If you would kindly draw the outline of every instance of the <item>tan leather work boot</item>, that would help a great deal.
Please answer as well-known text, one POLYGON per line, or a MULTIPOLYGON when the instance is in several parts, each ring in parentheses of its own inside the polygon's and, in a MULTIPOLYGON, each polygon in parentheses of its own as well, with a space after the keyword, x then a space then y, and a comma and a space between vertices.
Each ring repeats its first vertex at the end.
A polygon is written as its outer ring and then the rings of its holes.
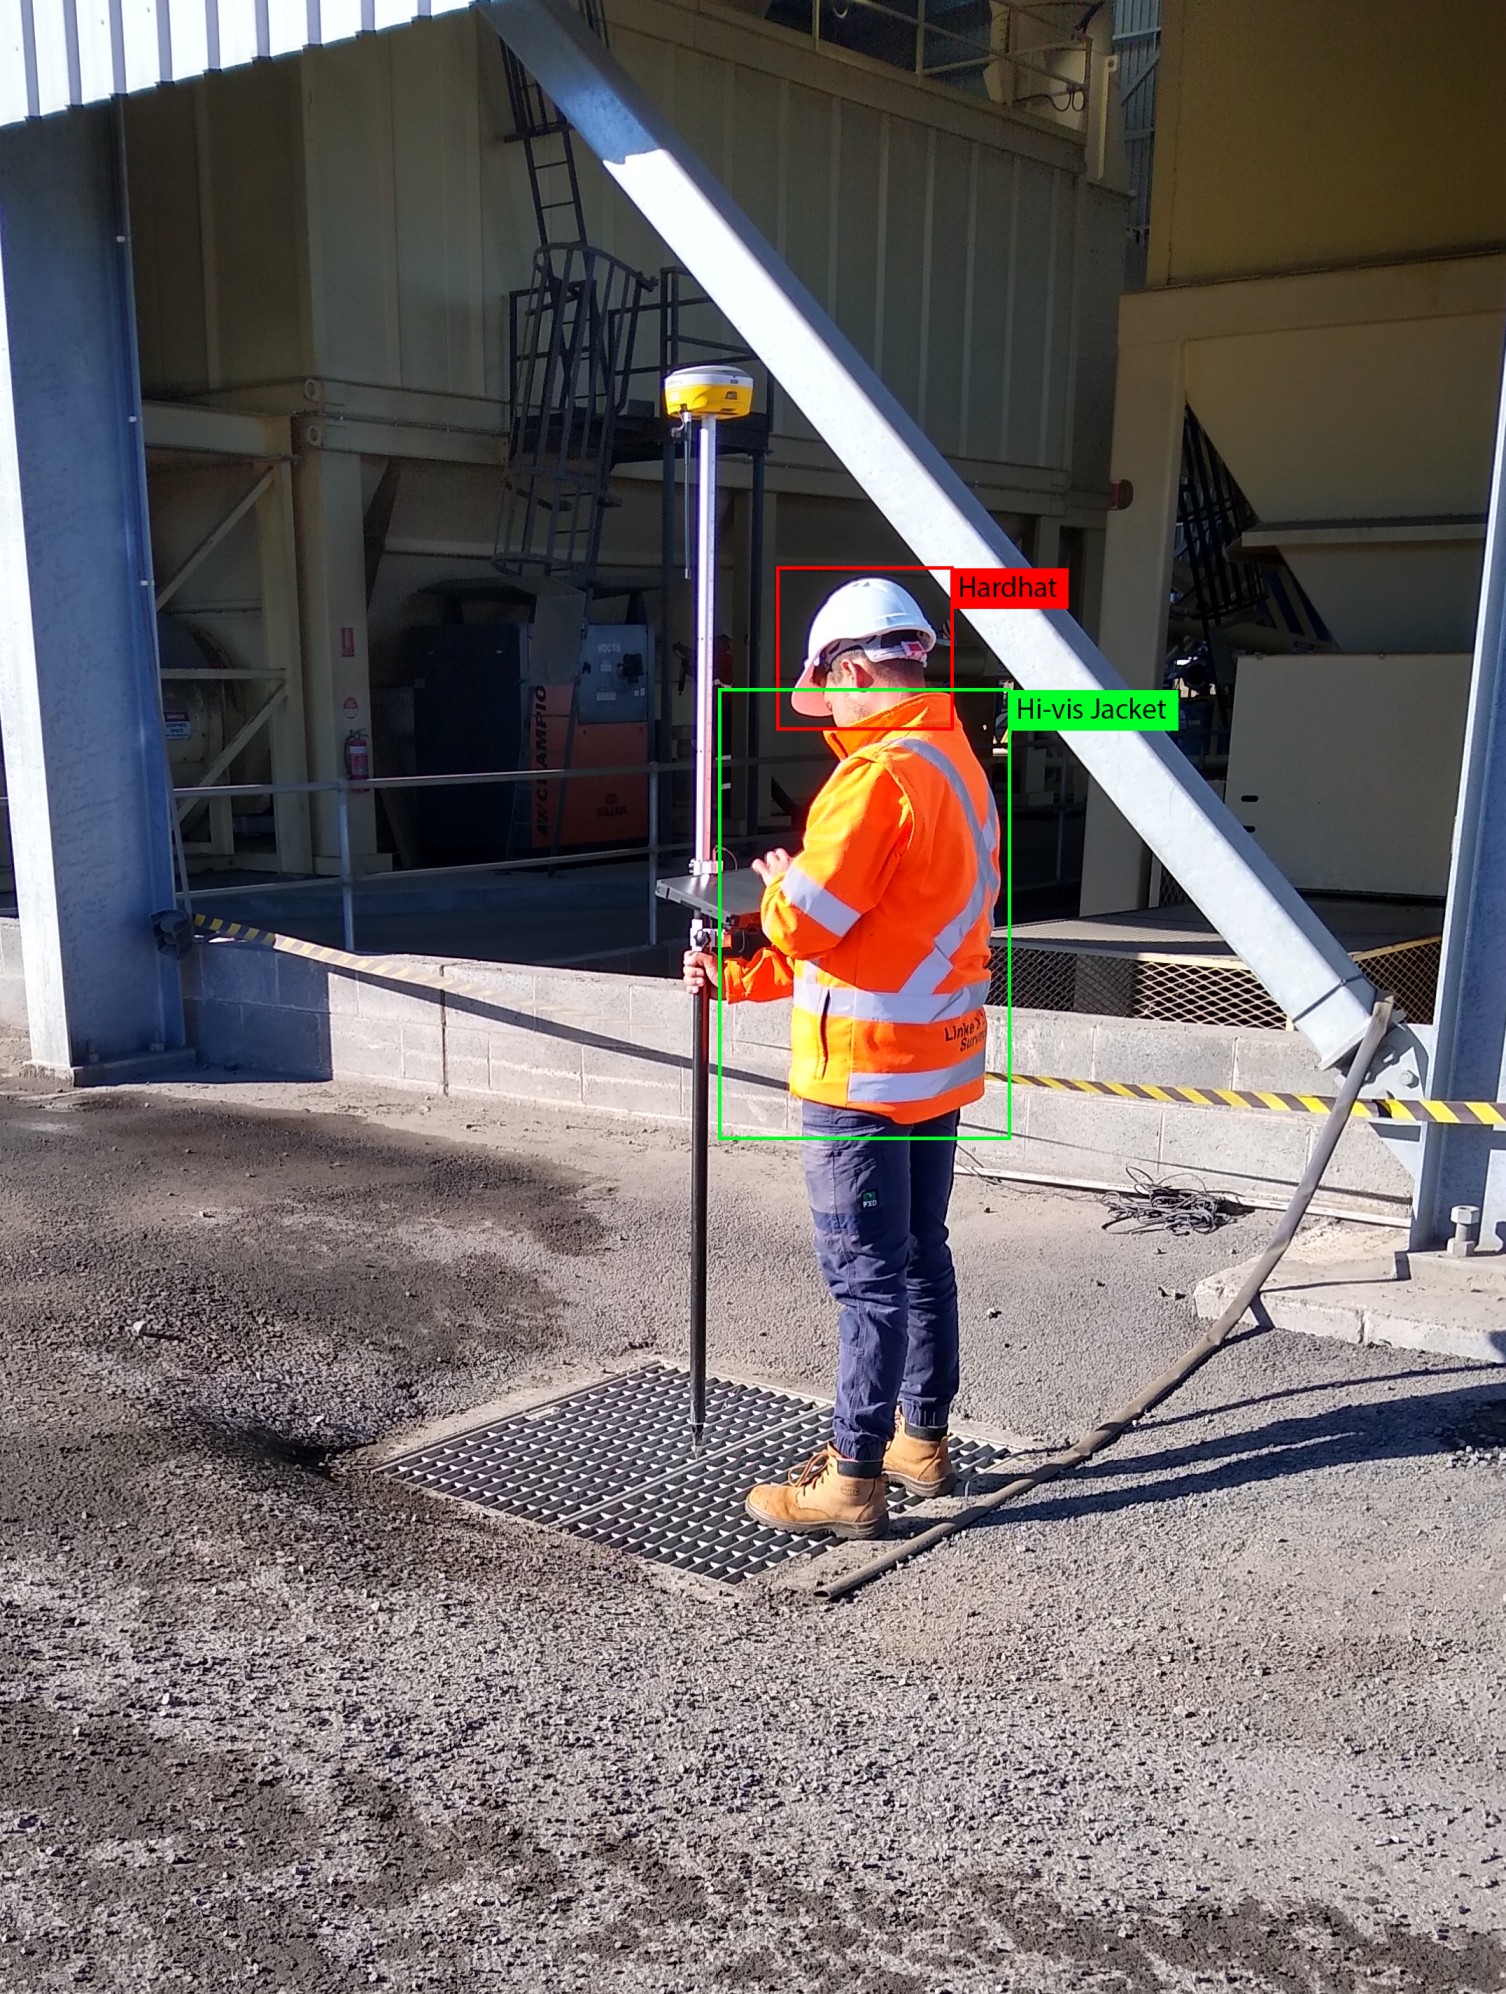
POLYGON ((756 1484, 746 1499, 746 1513, 755 1520, 778 1530, 807 1535, 827 1535, 841 1539, 870 1539, 886 1534, 888 1520, 886 1486, 882 1476, 856 1477, 841 1473, 837 1454, 829 1446, 817 1452, 801 1467, 791 1471, 785 1484, 756 1484))
POLYGON ((954 1487, 955 1477, 946 1436, 920 1437, 907 1430, 902 1410, 896 1409, 895 1434, 884 1455, 883 1468, 886 1479, 897 1483, 911 1495, 923 1498, 945 1495, 954 1487))

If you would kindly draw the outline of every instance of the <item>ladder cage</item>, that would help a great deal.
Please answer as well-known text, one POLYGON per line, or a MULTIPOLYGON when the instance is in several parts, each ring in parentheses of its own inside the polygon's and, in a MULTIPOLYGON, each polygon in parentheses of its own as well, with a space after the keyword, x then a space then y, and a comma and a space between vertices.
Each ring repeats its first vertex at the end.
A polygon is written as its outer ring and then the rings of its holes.
MULTIPOLYGON (((501 44, 505 81, 513 127, 509 142, 522 144, 526 158, 531 197, 541 244, 585 242, 587 232, 570 124, 508 45, 501 44)), ((589 30, 607 45, 608 41, 606 19, 599 0, 578 0, 578 9, 589 30)))
POLYGON ((614 455, 616 428, 630 389, 640 313, 654 280, 607 252, 575 243, 543 245, 536 253, 532 286, 510 298, 511 363, 509 436, 495 562, 503 570, 537 570, 589 583, 596 573, 614 455))

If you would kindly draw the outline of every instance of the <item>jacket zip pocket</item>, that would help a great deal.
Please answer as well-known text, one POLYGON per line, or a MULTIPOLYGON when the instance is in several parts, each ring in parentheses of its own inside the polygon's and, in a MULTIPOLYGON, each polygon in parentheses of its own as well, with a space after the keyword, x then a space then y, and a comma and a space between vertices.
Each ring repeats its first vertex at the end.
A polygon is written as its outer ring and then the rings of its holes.
POLYGON ((827 1071, 829 1054, 828 1033, 828 1021, 831 998, 830 987, 822 988, 821 1000, 818 1015, 819 1076, 824 1077, 827 1071))

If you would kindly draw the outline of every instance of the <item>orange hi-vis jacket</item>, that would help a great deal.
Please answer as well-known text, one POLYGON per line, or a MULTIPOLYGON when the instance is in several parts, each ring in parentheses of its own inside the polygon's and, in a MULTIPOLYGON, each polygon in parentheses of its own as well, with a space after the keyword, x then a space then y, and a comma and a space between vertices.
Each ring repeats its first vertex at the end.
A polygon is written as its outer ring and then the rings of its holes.
POLYGON ((886 1115, 897 1124, 913 1124, 951 1112, 983 1095, 991 931, 999 884, 999 823, 988 781, 955 717, 949 693, 924 693, 886 710, 864 728, 825 734, 840 763, 811 805, 803 847, 784 877, 764 891, 760 919, 769 944, 747 961, 724 960, 721 993, 729 1001, 793 998, 790 1087, 799 1098, 886 1115))

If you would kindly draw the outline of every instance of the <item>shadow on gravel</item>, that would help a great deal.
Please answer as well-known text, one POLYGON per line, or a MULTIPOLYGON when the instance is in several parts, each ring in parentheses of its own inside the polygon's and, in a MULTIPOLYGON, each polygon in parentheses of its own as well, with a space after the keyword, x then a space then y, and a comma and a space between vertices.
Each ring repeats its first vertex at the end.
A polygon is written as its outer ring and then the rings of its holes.
POLYGON ((190 1433, 196 1444, 219 1459, 240 1465, 294 1470, 328 1481, 333 1480, 332 1467, 342 1449, 339 1445, 317 1444, 278 1432, 259 1422, 238 1423, 222 1418, 211 1419, 180 1413, 177 1422, 190 1433))
MULTIPOLYGON (((1180 1412, 1157 1414, 1143 1429, 1160 1431, 1176 1426, 1203 1422, 1233 1413, 1321 1395, 1331 1397, 1338 1388, 1331 1378, 1180 1412)), ((1429 1381, 1436 1383, 1441 1375, 1436 1367, 1417 1366, 1404 1370, 1368 1376, 1362 1381, 1367 1392, 1386 1385, 1429 1381)), ((1260 1328, 1250 1328, 1231 1337, 1226 1347, 1233 1350, 1238 1344, 1270 1333, 1260 1328)))
POLYGON ((814 1994, 929 1994, 983 1984, 1012 1989, 1069 1987, 1077 1994, 1153 1994, 1211 1985, 1252 1994, 1498 1994, 1506 1985, 1506 1956, 1497 1937, 1451 1926, 1423 1934, 1386 1919, 1368 1930, 1338 1908, 1314 1900, 1281 1909, 1248 1896, 1231 1904, 1146 1905, 1091 1909, 1064 1903, 1034 1868, 1006 1873, 949 1871, 917 1907, 859 1871, 840 1883, 808 1881, 769 1865, 751 1876, 701 1872, 637 1846, 622 1844, 599 1852, 612 1877, 613 1915, 581 1942, 580 1949, 612 1969, 661 1958, 666 1925, 719 1925, 724 1943, 706 1955, 705 1985, 766 1994, 802 1987, 814 1994))
POLYGON ((1159 1994, 1170 1985, 1207 1982, 1277 1994, 1489 1994, 1506 1987, 1506 1955, 1496 1937, 1458 1930, 1426 1936, 1395 1926, 1368 1934, 1337 1908, 1313 1902, 1282 1911, 1248 1898, 1228 1908, 1212 1905, 1170 1915, 1142 1909, 1106 1915, 1068 1910, 1046 1891, 985 1882, 978 1892, 1005 1924, 1017 1949, 1074 1971, 1074 1985, 1115 1990, 1113 1994, 1159 1994))
MULTIPOLYGON (((1319 1412, 1275 1418, 1242 1431, 1224 1432, 1164 1448, 1154 1444, 1163 1429, 1218 1416, 1206 1412, 1143 1425, 1113 1450, 1058 1485, 1061 1492, 1007 1506, 985 1524, 1109 1514, 1176 1499, 1258 1484, 1355 1463, 1461 1454, 1460 1436, 1494 1422, 1506 1400, 1506 1385, 1494 1374, 1489 1381, 1400 1399, 1328 1407, 1319 1412)), ((1010 1473, 1027 1472, 1032 1457, 1019 1457, 978 1485, 977 1494, 1002 1485, 1010 1473)))

